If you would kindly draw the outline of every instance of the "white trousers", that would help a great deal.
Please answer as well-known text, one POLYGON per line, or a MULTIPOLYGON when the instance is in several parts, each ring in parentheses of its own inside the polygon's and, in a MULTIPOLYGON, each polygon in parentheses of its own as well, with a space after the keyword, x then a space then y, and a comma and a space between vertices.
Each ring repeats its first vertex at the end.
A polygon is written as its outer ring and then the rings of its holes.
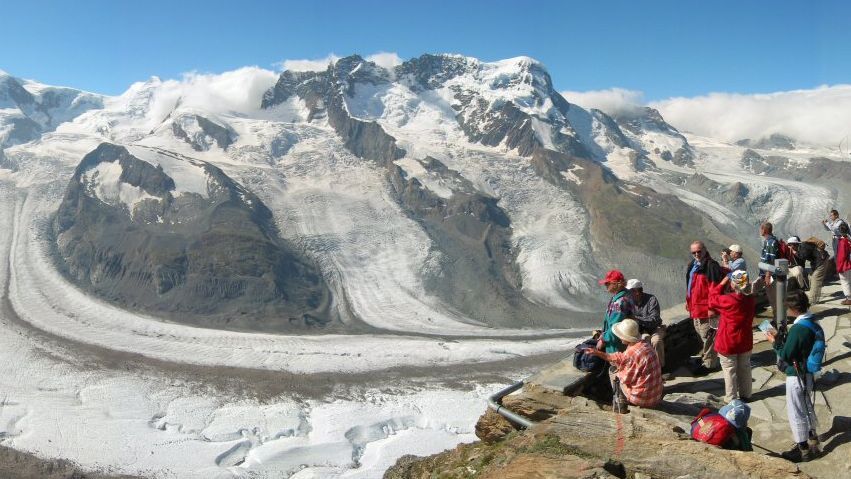
MULTIPOLYGON (((786 398, 788 419, 793 438, 796 443, 801 443, 807 441, 808 437, 808 433, 811 428, 815 431, 818 424, 812 405, 808 404, 809 398, 809 393, 801 389, 801 382, 797 376, 786 377, 786 398)), ((813 385, 813 378, 812 374, 806 374, 806 387, 807 391, 812 391, 813 385)))
POLYGON ((842 273, 839 273, 839 277, 843 292, 846 299, 851 299, 851 269, 842 273))

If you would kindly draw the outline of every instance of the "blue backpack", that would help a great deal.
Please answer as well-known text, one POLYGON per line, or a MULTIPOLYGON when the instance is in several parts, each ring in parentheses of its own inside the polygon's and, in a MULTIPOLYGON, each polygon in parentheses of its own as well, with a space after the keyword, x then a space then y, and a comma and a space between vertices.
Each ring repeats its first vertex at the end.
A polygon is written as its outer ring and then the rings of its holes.
POLYGON ((806 364, 807 372, 815 374, 821 370, 821 369, 825 354, 826 346, 825 335, 821 326, 809 320, 805 319, 798 322, 800 324, 808 328, 815 334, 816 338, 806 364))
POLYGON ((598 357, 587 354, 583 351, 587 348, 595 348, 597 341, 594 339, 588 339, 575 347, 575 351, 573 359, 573 365, 579 370, 585 372, 597 372, 602 370, 606 364, 604 360, 598 357))

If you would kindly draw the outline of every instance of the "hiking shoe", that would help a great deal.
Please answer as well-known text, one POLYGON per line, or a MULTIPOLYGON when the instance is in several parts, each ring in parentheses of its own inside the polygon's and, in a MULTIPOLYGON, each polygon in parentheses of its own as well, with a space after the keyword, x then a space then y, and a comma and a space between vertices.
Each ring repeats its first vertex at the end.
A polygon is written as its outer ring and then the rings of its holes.
POLYGON ((845 299, 839 304, 844 305, 851 305, 851 299, 845 299))
POLYGON ((803 462, 807 462, 814 458, 813 452, 809 449, 801 449, 799 445, 795 444, 790 450, 781 453, 782 458, 795 463, 803 462))
POLYGON ((673 380, 677 377, 674 374, 670 373, 663 373, 661 377, 663 381, 664 382, 673 380))

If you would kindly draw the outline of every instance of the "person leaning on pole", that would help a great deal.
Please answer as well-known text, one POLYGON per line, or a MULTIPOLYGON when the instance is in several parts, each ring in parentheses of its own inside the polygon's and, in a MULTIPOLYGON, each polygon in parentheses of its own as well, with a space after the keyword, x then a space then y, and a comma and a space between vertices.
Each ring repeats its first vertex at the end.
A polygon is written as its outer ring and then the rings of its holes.
POLYGON ((695 329, 702 341, 700 364, 694 371, 694 375, 704 375, 718 367, 718 358, 713 346, 715 333, 717 326, 717 315, 711 312, 709 308, 709 302, 710 286, 719 283, 723 280, 725 273, 721 266, 713 259, 702 241, 694 241, 690 246, 690 252, 692 259, 688 264, 686 271, 686 307, 695 329))

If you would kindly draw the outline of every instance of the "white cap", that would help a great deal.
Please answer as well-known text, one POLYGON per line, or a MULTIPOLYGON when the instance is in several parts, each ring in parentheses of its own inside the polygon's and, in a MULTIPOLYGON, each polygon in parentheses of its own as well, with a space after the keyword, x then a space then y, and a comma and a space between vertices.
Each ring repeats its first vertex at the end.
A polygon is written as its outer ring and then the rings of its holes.
POLYGON ((789 244, 800 244, 801 242, 800 238, 797 236, 791 236, 791 237, 787 239, 786 243, 789 244))
POLYGON ((637 279, 629 279, 626 284, 626 289, 632 290, 633 289, 643 289, 643 285, 642 282, 637 279))
POLYGON ((742 253, 743 251, 741 246, 737 244, 733 244, 728 248, 731 252, 742 253))

